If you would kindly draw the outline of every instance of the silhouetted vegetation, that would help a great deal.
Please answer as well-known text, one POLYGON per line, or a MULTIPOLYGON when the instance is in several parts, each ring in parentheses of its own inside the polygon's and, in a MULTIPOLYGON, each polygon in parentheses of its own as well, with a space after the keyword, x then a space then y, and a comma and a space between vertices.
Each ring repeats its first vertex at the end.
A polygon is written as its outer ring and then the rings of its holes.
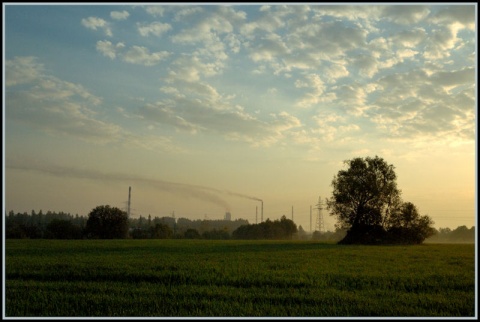
POLYGON ((387 163, 376 155, 375 158, 356 158, 345 161, 348 169, 339 171, 332 181, 333 191, 331 200, 327 200, 327 206, 332 215, 336 217, 340 228, 347 229, 347 234, 339 243, 346 244, 419 244, 435 233, 432 220, 427 216, 420 216, 415 205, 401 200, 400 191, 397 187, 394 166, 387 163))
POLYGON ((426 240, 426 242, 435 243, 475 243, 475 226, 473 226, 469 229, 466 225, 462 225, 453 230, 449 228, 441 228, 431 237, 426 240))
MULTIPOLYGON (((5 224, 5 232, 6 238, 26 238, 30 239, 43 238, 59 238, 57 228, 54 228, 62 224, 55 223, 49 227, 49 224, 53 221, 65 221, 71 223, 77 232, 80 231, 82 236, 86 224, 87 218, 82 216, 68 214, 70 213, 48 211, 44 214, 41 209, 37 214, 33 209, 29 215, 27 212, 21 213, 16 213, 12 210, 6 215, 5 224)), ((74 233, 72 238, 83 238, 74 233)))
POLYGON ((127 213, 118 208, 107 205, 103 206, 98 206, 89 213, 85 229, 85 233, 88 238, 111 239, 118 239, 127 238, 129 229, 127 213))
POLYGON ((80 227, 72 223, 72 221, 59 219, 54 219, 47 225, 45 233, 45 238, 50 239, 78 239, 82 238, 83 234, 83 229, 80 227))
MULTIPOLYGON (((185 238, 185 232, 189 229, 195 229, 202 239, 219 240, 232 239, 232 232, 243 226, 235 235, 237 239, 284 239, 279 237, 271 238, 282 230, 271 228, 278 220, 273 222, 268 220, 260 224, 250 225, 247 220, 239 219, 234 221, 220 220, 191 220, 180 217, 176 225, 173 217, 143 217, 129 218, 129 237, 135 239, 162 239, 185 238), (251 238, 239 237, 239 234, 250 234, 251 238), (263 238, 258 236, 271 236, 263 238)), ((6 239, 83 239, 87 238, 85 227, 88 218, 63 212, 36 212, 32 210, 30 214, 11 211, 6 215, 5 226, 6 239)), ((460 226, 455 229, 446 228, 434 229, 434 235, 426 239, 425 242, 434 243, 475 243, 475 227, 460 226)), ((308 240, 331 242, 339 242, 347 235, 347 229, 337 228, 334 232, 330 231, 322 232, 316 231, 312 233, 306 232, 300 225, 295 233, 285 239, 308 240)))
POLYGON ((283 215, 280 220, 270 221, 268 218, 266 221, 259 224, 244 225, 237 228, 232 234, 233 239, 292 239, 297 232, 297 226, 292 220, 288 219, 283 215))

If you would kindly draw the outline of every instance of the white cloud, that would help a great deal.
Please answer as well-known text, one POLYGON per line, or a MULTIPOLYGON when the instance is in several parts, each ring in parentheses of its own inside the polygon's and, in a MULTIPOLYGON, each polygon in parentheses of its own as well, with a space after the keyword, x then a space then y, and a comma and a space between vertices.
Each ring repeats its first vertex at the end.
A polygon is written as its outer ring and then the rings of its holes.
POLYGON ((251 48, 251 52, 250 57, 254 62, 263 61, 271 61, 275 59, 280 56, 284 56, 284 55, 288 54, 289 50, 287 46, 283 41, 280 36, 273 34, 269 34, 259 41, 259 43, 253 48, 251 48))
POLYGON ((137 23, 137 27, 139 32, 141 36, 147 37, 150 34, 157 36, 160 36, 168 31, 172 29, 171 25, 167 23, 153 22, 155 23, 147 24, 143 24, 137 23))
POLYGON ((113 11, 110 13, 110 17, 115 20, 124 20, 128 18, 130 14, 126 11, 124 10, 122 11, 113 11))
POLYGON ((190 7, 183 7, 177 12, 176 13, 174 19, 176 21, 181 21, 184 19, 188 19, 188 17, 198 13, 200 13, 204 12, 203 8, 196 6, 192 6, 194 7, 188 6, 190 7))
POLYGON ((133 46, 124 54, 123 59, 126 62, 134 64, 138 64, 146 66, 152 66, 157 64, 161 61, 165 59, 169 56, 169 53, 165 51, 160 52, 156 52, 150 53, 148 48, 139 46, 133 46))
POLYGON ((100 105, 102 100, 89 92, 83 86, 65 81, 45 74, 39 74, 29 87, 16 92, 6 92, 6 116, 10 119, 20 121, 41 129, 46 132, 65 134, 72 136, 99 143, 105 143, 116 139, 121 132, 120 128, 114 124, 102 121, 96 118, 96 112, 91 108, 100 105))
POLYGON ((324 83, 318 74, 310 74, 305 76, 305 81, 297 80, 294 85, 298 88, 308 87, 307 88, 312 88, 311 92, 305 94, 295 105, 298 107, 306 108, 316 104, 320 102, 326 98, 323 95, 325 88, 324 83))
POLYGON ((44 70, 43 64, 38 63, 36 57, 28 56, 30 57, 16 57, 12 60, 7 60, 5 63, 5 84, 7 87, 17 85, 29 83, 39 79, 44 70))
POLYGON ((453 24, 460 24, 462 28, 470 29, 471 31, 475 30, 475 20, 476 6, 472 3, 468 4, 454 4, 443 8, 431 19, 433 23, 446 24, 450 25, 453 24))
POLYGON ((340 64, 332 64, 332 65, 326 68, 324 72, 324 74, 326 78, 328 83, 334 83, 340 78, 346 77, 349 76, 349 72, 345 66, 340 64))
POLYGON ((170 67, 169 75, 167 81, 172 82, 178 80, 185 82, 194 82, 199 80, 204 77, 210 77, 219 74, 223 65, 224 64, 212 63, 208 63, 201 61, 201 59, 196 56, 191 57, 184 55, 175 60, 170 67))
POLYGON ((98 51, 103 54, 103 55, 112 59, 115 59, 116 57, 116 48, 118 48, 118 46, 114 46, 110 41, 97 41, 96 47, 97 51, 98 51))
POLYGON ((109 41, 98 41, 96 47, 97 50, 105 56, 111 59, 115 59, 117 57, 121 57, 122 60, 128 63, 141 65, 148 66, 152 66, 157 64, 161 61, 167 58, 171 54, 165 51, 149 53, 151 52, 147 49, 149 48, 138 46, 133 46, 125 50, 126 46, 122 43, 113 44, 109 41))
MULTIPOLYGON (((100 107, 103 100, 92 93, 81 85, 62 80, 56 77, 46 74, 42 65, 38 63, 36 57, 18 57, 11 61, 6 61, 6 74, 17 80, 14 84, 24 84, 21 90, 9 91, 5 92, 5 114, 8 122, 14 121, 56 136, 62 135, 96 144, 123 144, 156 151, 183 152, 170 139, 162 136, 148 136, 138 133, 131 133, 120 126, 108 120, 100 107), (21 75, 35 75, 27 79, 21 75)), ((125 114, 123 108, 120 113, 125 114)))
POLYGON ((427 37, 425 29, 419 27, 415 27, 410 30, 404 30, 392 36, 392 42, 396 44, 397 46, 401 46, 409 48, 414 48, 423 42, 427 37))
POLYGON ((348 114, 353 116, 359 117, 364 115, 366 110, 370 108, 367 104, 367 94, 365 87, 358 83, 352 83, 352 84, 336 86, 331 89, 335 92, 337 98, 339 98, 335 102, 337 106, 348 114))
POLYGON ((162 17, 165 11, 164 6, 160 5, 149 5, 145 7, 145 11, 150 15, 154 16, 155 17, 162 17))
POLYGON ((294 116, 284 111, 270 115, 269 121, 262 121, 255 116, 245 111, 243 107, 232 103, 233 96, 226 96, 221 94, 212 85, 198 81, 185 82, 178 78, 175 82, 175 88, 182 88, 181 94, 171 87, 162 87, 162 92, 169 95, 168 99, 161 100, 153 104, 145 104, 137 113, 147 122, 152 122, 170 125, 179 131, 183 131, 193 134, 222 135, 225 139, 246 142, 254 146, 267 146, 277 142, 287 134, 290 130, 301 126, 300 120, 294 116))
POLYGON ((376 99, 374 103, 375 109, 369 111, 372 121, 377 124, 378 130, 391 138, 402 140, 428 140, 442 137, 447 141, 464 140, 472 140, 474 136, 474 128, 475 124, 473 113, 475 107, 474 90, 474 68, 465 68, 461 70, 443 71, 433 71, 428 74, 421 70, 394 74, 382 78, 379 82, 380 86, 375 93, 376 99))
POLYGON ((399 24, 405 25, 414 24, 419 22, 424 19, 429 15, 430 11, 428 7, 423 5, 389 5, 385 7, 383 14, 387 19, 399 24))
POLYGON ((334 17, 341 19, 352 20, 352 21, 361 19, 365 20, 372 19, 377 19, 380 15, 383 9, 383 6, 369 5, 324 5, 322 4, 317 6, 312 4, 311 8, 313 13, 314 13, 313 20, 322 20, 326 16, 334 17))
POLYGON ((108 22, 103 19, 96 17, 89 17, 81 20, 82 25, 89 29, 95 30, 99 29, 103 29, 106 35, 111 37, 112 36, 113 36, 110 25, 108 22))

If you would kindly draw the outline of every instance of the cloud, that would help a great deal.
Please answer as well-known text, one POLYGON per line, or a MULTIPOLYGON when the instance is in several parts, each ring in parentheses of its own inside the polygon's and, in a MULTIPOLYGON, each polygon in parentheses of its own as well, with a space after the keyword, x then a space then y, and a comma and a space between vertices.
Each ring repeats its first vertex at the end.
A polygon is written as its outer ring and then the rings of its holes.
POLYGON ((16 57, 12 60, 7 60, 5 64, 5 86, 13 86, 23 84, 27 84, 39 79, 44 71, 44 65, 37 62, 37 58, 32 56, 26 57, 16 57))
POLYGON ((325 88, 324 82, 322 80, 319 75, 315 74, 310 74, 305 76, 306 82, 298 80, 294 83, 297 88, 307 87, 312 89, 312 91, 308 93, 304 94, 304 95, 301 99, 297 101, 296 106, 304 108, 309 107, 318 103, 325 99, 323 95, 325 88))
POLYGON ((427 37, 427 34, 424 28, 415 27, 411 30, 403 30, 399 32, 392 36, 392 43, 394 43, 398 46, 401 47, 414 48, 423 42, 424 42, 427 37))
POLYGON ((246 142, 254 146, 266 146, 276 143, 290 130, 301 126, 300 120, 294 116, 284 111, 270 115, 269 120, 261 120, 257 117, 248 113, 242 108, 229 102, 231 98, 223 95, 209 84, 196 81, 183 84, 178 78, 175 82, 176 86, 184 89, 181 93, 168 87, 163 87, 162 90, 169 98, 145 105, 138 110, 138 115, 143 118, 146 122, 170 125, 179 131, 183 131, 193 134, 210 134, 220 135, 229 140, 241 141, 246 142))
POLYGON ((8 122, 12 121, 19 122, 28 126, 56 136, 63 135, 101 145, 110 144, 122 144, 155 151, 166 151, 180 153, 184 151, 176 146, 168 137, 145 135, 129 132, 117 124, 110 121, 100 108, 103 100, 90 92, 81 85, 62 80, 56 77, 46 74, 43 67, 35 57, 16 57, 15 59, 6 61, 7 82, 12 86, 19 85, 23 86, 12 90, 7 90, 5 96, 5 115, 8 122), (36 75, 26 79, 23 75, 36 75))
POLYGON ((182 55, 175 60, 169 67, 169 74, 167 80, 169 82, 173 82, 178 81, 190 83, 198 81, 206 77, 211 77, 220 74, 224 65, 223 63, 218 61, 214 62, 205 62, 197 56, 192 56, 182 55))
POLYGON ((144 7, 146 12, 150 15, 154 16, 155 17, 162 17, 165 11, 165 7, 161 5, 149 5, 144 7))
POLYGON ((172 27, 171 25, 167 23, 154 22, 149 24, 145 24, 137 23, 137 28, 141 36, 146 37, 150 35, 148 34, 151 34, 155 36, 160 36, 173 28, 172 27))
POLYGON ((390 138, 416 140, 435 138, 442 138, 446 140, 473 140, 475 123, 474 118, 475 101, 474 96, 474 68, 465 68, 460 70, 444 71, 435 71, 427 74, 424 70, 419 70, 402 73, 398 73, 383 77, 379 81, 379 86, 375 92, 376 99, 372 102, 371 109, 367 112, 379 130, 390 138))
POLYGON ((122 11, 113 11, 110 13, 110 17, 115 20, 125 20, 129 17, 130 13, 124 10, 122 11))
POLYGON ((332 17, 337 18, 343 20, 355 21, 360 20, 376 20, 381 15, 383 8, 382 6, 374 5, 320 5, 316 6, 310 6, 313 13, 313 20, 315 21, 322 20, 326 17, 332 17))
POLYGON ((167 58, 170 54, 166 51, 150 53, 148 48, 139 46, 133 46, 124 54, 123 59, 126 62, 134 64, 138 64, 146 66, 152 66, 157 64, 161 61, 167 58))
POLYGON ((109 41, 97 41, 96 47, 97 51, 98 51, 103 54, 103 55, 112 59, 115 59, 117 55, 117 52, 125 47, 126 46, 122 43, 118 43, 114 45, 109 41))
POLYGON ((441 71, 433 74, 430 78, 432 82, 435 86, 439 85, 447 88, 451 88, 459 86, 468 84, 469 85, 473 85, 475 81, 475 68, 472 67, 468 68, 464 68, 460 70, 450 71, 441 71))
POLYGON ((105 56, 111 59, 120 58, 124 61, 128 63, 142 65, 147 66, 151 66, 155 65, 169 57, 170 53, 165 51, 157 52, 150 53, 149 49, 145 47, 139 46, 133 46, 127 49, 123 43, 118 43, 115 45, 109 41, 97 41, 96 49, 105 56))
POLYGON ((288 54, 289 50, 285 43, 282 40, 280 36, 273 34, 269 34, 259 41, 257 45, 251 49, 250 57, 254 62, 265 61, 271 61, 281 56, 288 54))
POLYGON ((399 24, 406 25, 418 23, 422 20, 426 18, 430 13, 430 9, 426 6, 422 5, 390 5, 384 7, 384 11, 383 14, 386 19, 394 22, 399 24))
POLYGON ((110 37, 113 36, 110 25, 108 22, 103 19, 96 17, 89 17, 81 20, 82 25, 87 28, 92 30, 103 29, 106 35, 110 37))
POLYGON ((197 6, 190 6, 186 7, 182 7, 179 11, 177 11, 174 17, 174 21, 181 21, 184 19, 188 19, 188 17, 199 13, 203 13, 204 11, 205 10, 201 7, 197 6))
POLYGON ((446 24, 450 25, 453 24, 460 24, 462 28, 470 29, 471 31, 475 30, 475 18, 476 6, 473 4, 461 4, 459 5, 452 5, 445 7, 438 11, 431 19, 433 23, 446 24))

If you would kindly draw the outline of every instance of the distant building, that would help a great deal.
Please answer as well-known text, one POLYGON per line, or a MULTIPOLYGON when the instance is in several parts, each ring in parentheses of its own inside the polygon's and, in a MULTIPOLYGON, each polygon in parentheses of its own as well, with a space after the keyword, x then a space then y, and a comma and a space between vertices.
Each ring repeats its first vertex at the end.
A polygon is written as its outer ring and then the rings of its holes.
POLYGON ((226 212, 225 215, 225 216, 224 220, 231 221, 231 213, 230 212, 226 212))

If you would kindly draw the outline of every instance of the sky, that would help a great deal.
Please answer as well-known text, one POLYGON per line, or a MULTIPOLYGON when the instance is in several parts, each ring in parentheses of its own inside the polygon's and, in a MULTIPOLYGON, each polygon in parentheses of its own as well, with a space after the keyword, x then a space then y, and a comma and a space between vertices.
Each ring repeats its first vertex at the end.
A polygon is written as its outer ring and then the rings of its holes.
MULTIPOLYGON (((476 3, 434 4, 334 4, 303 3, 281 4, 242 3, 142 4, 3 4, 3 124, 4 212, 59 211, 86 216, 95 207, 105 204, 127 210, 128 192, 131 186, 131 216, 219 220, 229 211, 233 220, 242 218, 257 224, 263 219, 278 220, 284 215, 308 232, 317 229, 317 202, 332 197, 332 180, 340 170, 346 170, 344 160, 378 156, 394 167, 403 201, 415 203, 420 214, 432 217, 435 229, 476 225, 476 193, 477 83, 476 3)), ((321 213, 325 230, 334 230, 335 220, 324 208, 321 213)))

